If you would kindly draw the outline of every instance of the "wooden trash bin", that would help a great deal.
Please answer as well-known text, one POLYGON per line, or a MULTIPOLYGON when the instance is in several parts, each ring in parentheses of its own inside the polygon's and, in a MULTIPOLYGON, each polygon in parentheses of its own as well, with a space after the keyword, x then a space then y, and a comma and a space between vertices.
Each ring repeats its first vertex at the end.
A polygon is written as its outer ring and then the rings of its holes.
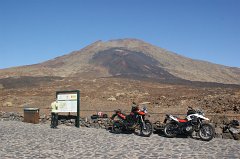
POLYGON ((36 124, 40 123, 39 122, 39 108, 24 108, 24 120, 23 122, 31 123, 36 124))

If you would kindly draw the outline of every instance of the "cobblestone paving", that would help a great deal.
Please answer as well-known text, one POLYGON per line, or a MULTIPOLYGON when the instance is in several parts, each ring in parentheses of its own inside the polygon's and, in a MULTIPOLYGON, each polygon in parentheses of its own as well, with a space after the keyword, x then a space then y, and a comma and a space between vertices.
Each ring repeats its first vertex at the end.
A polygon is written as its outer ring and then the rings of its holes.
POLYGON ((17 158, 27 158, 31 159, 40 158, 73 158, 90 158, 88 159, 97 158, 122 158, 130 158, 132 159, 137 158, 141 159, 148 158, 221 158, 240 158, 240 142, 232 140, 214 139, 210 142, 206 142, 189 138, 167 138, 154 134, 148 138, 137 136, 133 134, 113 134, 103 129, 79 128, 63 126, 59 125, 58 129, 51 129, 48 124, 32 124, 15 121, 0 121, 0 159, 17 158))

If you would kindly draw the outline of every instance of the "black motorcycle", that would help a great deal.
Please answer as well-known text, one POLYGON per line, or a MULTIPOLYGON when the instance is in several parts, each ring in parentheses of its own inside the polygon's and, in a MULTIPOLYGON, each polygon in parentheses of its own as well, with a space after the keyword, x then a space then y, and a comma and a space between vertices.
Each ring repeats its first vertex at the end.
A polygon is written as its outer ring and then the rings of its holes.
POLYGON ((112 131, 113 133, 132 132, 136 132, 136 134, 138 130, 140 130, 140 134, 138 134, 142 136, 149 137, 153 132, 153 128, 152 123, 148 120, 145 119, 145 115, 147 114, 147 109, 145 108, 142 109, 144 110, 136 110, 132 109, 131 113, 128 115, 125 114, 120 111, 122 110, 116 110, 111 119, 115 121, 113 122, 112 131), (119 120, 115 120, 114 119, 116 116, 118 119, 119 120))
POLYGON ((210 124, 202 122, 205 120, 209 120, 209 119, 205 117, 203 112, 200 110, 195 110, 191 107, 189 107, 188 110, 187 116, 185 119, 181 119, 175 116, 167 114, 165 118, 164 123, 166 124, 164 128, 164 135, 171 138, 177 136, 175 135, 184 134, 193 137, 195 135, 199 136, 202 140, 206 141, 210 141, 214 136, 215 132, 213 127, 210 124))

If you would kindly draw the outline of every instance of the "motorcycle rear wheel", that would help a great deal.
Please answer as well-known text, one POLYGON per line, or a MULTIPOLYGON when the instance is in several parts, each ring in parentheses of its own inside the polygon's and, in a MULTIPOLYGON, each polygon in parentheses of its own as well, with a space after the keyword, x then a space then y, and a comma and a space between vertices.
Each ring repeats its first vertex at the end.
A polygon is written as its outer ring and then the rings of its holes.
POLYGON ((112 126, 112 132, 116 134, 118 134, 122 133, 122 130, 123 128, 121 123, 117 121, 115 121, 112 126))
POLYGON ((151 136, 151 135, 153 132, 153 127, 151 122, 147 120, 143 122, 145 122, 145 130, 142 125, 141 127, 141 136, 147 137, 151 136))
POLYGON ((210 124, 204 123, 203 125, 202 123, 201 129, 200 127, 199 134, 200 138, 204 141, 209 141, 213 139, 215 133, 214 129, 210 124))
POLYGON ((176 137, 176 135, 177 135, 175 131, 177 126, 176 124, 171 123, 167 123, 164 128, 164 132, 165 136, 171 138, 176 137))

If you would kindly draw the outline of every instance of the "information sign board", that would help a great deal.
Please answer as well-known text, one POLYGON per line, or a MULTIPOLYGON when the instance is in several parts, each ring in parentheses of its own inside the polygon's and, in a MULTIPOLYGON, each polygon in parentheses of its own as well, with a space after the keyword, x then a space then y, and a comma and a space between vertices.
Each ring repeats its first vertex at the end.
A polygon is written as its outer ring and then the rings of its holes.
POLYGON ((75 93, 71 93, 67 94, 69 93, 59 94, 61 93, 57 94, 57 101, 58 105, 57 103, 58 107, 57 112, 77 112, 77 93, 73 94, 75 93))
POLYGON ((72 112, 77 114, 75 119, 76 121, 75 123, 76 127, 79 127, 80 111, 80 91, 78 90, 73 90, 71 91, 58 91, 56 92, 57 110, 56 112, 61 113, 69 113, 69 116, 71 112, 72 112))

